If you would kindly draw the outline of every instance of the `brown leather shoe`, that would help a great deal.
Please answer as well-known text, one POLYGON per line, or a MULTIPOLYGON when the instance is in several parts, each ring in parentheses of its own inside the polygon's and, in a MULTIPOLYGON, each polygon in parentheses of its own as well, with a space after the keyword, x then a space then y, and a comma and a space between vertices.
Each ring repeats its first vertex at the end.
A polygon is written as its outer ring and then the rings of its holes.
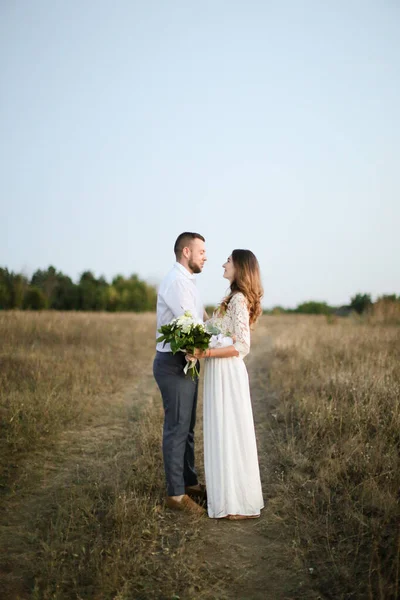
POLYGON ((188 496, 193 499, 202 504, 207 502, 207 495, 206 486, 203 484, 198 484, 195 486, 189 486, 185 487, 185 491, 188 496))
POLYGON ((175 510, 179 510, 188 512, 199 515, 203 515, 207 512, 189 497, 189 496, 185 494, 180 501, 176 500, 173 498, 168 496, 166 499, 166 504, 168 508, 175 510))

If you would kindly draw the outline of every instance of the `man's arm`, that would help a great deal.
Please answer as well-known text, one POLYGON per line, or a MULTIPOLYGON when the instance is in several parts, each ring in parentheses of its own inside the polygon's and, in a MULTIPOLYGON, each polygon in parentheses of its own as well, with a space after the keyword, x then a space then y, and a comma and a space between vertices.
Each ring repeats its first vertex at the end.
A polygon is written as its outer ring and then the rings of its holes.
POLYGON ((190 311, 193 317, 196 318, 197 313, 196 306, 196 302, 194 296, 185 284, 184 280, 178 279, 171 283, 171 284, 164 295, 164 301, 173 313, 175 317, 179 317, 186 311, 190 311))

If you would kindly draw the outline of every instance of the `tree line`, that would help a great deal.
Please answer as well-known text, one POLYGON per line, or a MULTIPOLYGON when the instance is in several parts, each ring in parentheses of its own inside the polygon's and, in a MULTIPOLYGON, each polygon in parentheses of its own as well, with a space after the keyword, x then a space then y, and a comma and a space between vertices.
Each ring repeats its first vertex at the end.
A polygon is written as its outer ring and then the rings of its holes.
POLYGON ((128 279, 118 274, 109 284, 103 276, 98 278, 90 271, 86 271, 81 274, 78 283, 74 283, 70 277, 57 270, 53 266, 49 266, 47 270, 37 270, 30 279, 22 274, 11 272, 6 268, 0 268, 0 309, 11 309, 34 310, 52 309, 57 310, 105 311, 114 312, 125 311, 142 312, 155 310, 157 294, 156 288, 139 279, 138 275, 132 274, 128 279))
POLYGON ((269 310, 264 311, 265 314, 297 313, 300 314, 310 314, 337 315, 346 316, 352 312, 360 314, 368 312, 376 305, 389 304, 400 305, 400 297, 395 294, 383 295, 377 298, 376 303, 373 302, 370 294, 364 293, 365 294, 358 293, 352 297, 349 304, 338 307, 330 305, 325 302, 309 301, 299 304, 296 308, 292 309, 285 308, 281 306, 276 306, 269 310))
MULTIPOLYGON (((104 311, 114 312, 127 311, 139 312, 154 311, 156 307, 157 291, 155 287, 143 281, 135 274, 127 278, 120 275, 115 276, 109 284, 103 276, 96 278, 91 271, 86 271, 81 274, 78 282, 74 283, 70 277, 57 270, 52 265, 46 270, 37 270, 29 280, 25 275, 12 272, 0 267, 0 309, 42 310, 47 309, 61 310, 104 311)), ((303 302, 293 309, 276 306, 271 309, 263 310, 265 314, 295 313, 302 314, 336 314, 345 316, 351 312, 362 314, 374 307, 370 294, 359 293, 352 297, 349 304, 339 307, 331 306, 325 302, 311 301, 303 302)), ((400 296, 392 295, 382 295, 375 303, 400 305, 400 296)), ((212 314, 214 306, 208 306, 208 313, 212 314)))

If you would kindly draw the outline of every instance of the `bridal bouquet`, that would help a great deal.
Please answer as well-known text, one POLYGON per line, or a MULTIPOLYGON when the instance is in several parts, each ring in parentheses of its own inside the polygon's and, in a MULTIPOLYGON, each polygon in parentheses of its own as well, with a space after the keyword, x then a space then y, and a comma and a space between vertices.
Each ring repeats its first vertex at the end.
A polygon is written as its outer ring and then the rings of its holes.
MULTIPOLYGON (((190 311, 186 311, 182 316, 174 319, 169 323, 163 326, 158 330, 162 335, 157 338, 157 342, 170 343, 172 353, 175 354, 179 351, 193 353, 195 348, 205 350, 209 347, 210 339, 214 333, 207 331, 205 325, 200 321, 194 319, 190 311)), ((199 372, 196 366, 197 360, 193 361, 188 361, 184 369, 185 375, 191 369, 192 380, 199 376, 199 372)))

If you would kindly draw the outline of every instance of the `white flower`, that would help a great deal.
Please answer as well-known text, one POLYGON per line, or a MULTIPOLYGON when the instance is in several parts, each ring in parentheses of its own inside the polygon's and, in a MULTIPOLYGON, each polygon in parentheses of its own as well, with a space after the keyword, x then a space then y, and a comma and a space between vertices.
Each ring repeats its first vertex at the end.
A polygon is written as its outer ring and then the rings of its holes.
POLYGON ((186 312, 185 314, 177 319, 176 324, 184 333, 188 333, 192 330, 191 329, 195 324, 192 317, 190 316, 186 316, 186 312))
POLYGON ((191 322, 186 322, 188 323, 184 323, 181 325, 181 329, 183 333, 190 333, 191 330, 193 325, 191 322))

